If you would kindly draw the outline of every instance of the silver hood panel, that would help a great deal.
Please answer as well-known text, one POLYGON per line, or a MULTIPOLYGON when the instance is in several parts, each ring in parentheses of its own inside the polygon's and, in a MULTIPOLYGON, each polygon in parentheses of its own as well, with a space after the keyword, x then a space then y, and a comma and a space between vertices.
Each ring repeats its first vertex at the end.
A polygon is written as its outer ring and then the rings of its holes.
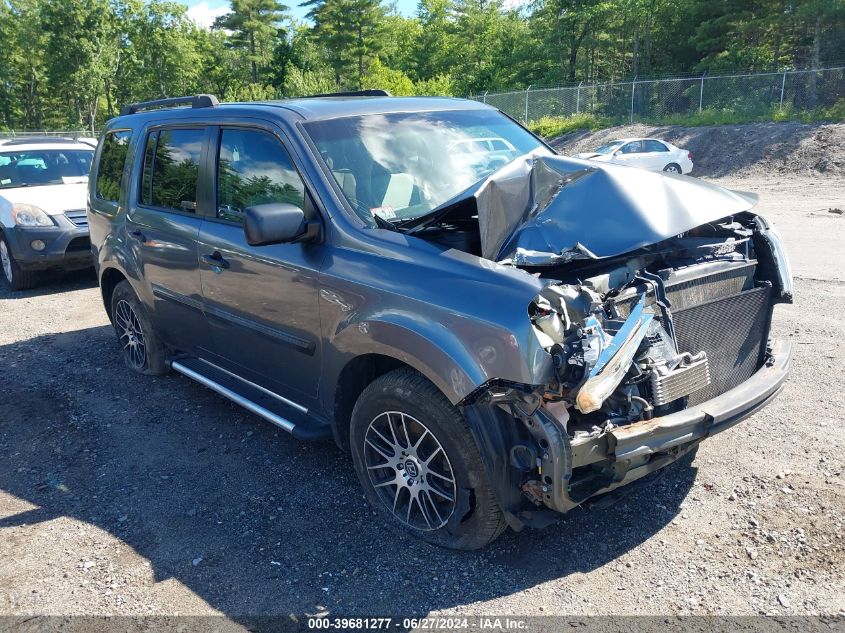
POLYGON ((731 191, 693 178, 652 172, 620 165, 606 164, 558 156, 527 156, 514 161, 493 174, 472 192, 477 209, 483 257, 496 261, 508 261, 524 265, 551 265, 573 260, 612 257, 660 242, 699 226, 751 209, 756 203, 755 195, 731 191))

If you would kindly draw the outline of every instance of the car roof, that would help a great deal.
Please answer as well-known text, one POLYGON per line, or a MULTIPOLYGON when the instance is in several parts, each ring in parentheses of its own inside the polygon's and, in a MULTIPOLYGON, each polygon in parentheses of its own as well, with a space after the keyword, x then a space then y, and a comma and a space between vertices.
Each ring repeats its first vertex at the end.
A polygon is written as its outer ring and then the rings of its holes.
POLYGON ((134 114, 123 115, 113 120, 110 126, 142 123, 148 119, 186 119, 218 115, 254 115, 259 112, 267 116, 279 116, 304 121, 319 120, 362 115, 455 110, 496 110, 490 106, 474 100, 440 97, 341 96, 335 97, 315 97, 249 102, 227 102, 211 107, 181 107, 145 110, 134 114))
POLYGON ((54 143, 16 143, 12 144, 0 142, 0 154, 4 154, 10 152, 30 152, 36 150, 52 150, 63 149, 86 150, 93 152, 95 148, 89 143, 83 143, 79 141, 58 141, 54 143))
POLYGON ((6 139, 0 140, 0 153, 15 151, 54 150, 66 149, 85 150, 89 150, 93 152, 95 148, 91 144, 71 139, 53 138, 37 137, 35 138, 22 138, 6 139))
POLYGON ((494 109, 492 107, 476 101, 464 99, 437 97, 317 97, 264 102, 294 111, 305 119, 320 119, 373 114, 385 114, 403 112, 494 109))
POLYGON ((667 144, 668 142, 658 138, 650 137, 630 137, 628 138, 616 139, 605 144, 625 143, 635 141, 639 141, 652 140, 667 144))

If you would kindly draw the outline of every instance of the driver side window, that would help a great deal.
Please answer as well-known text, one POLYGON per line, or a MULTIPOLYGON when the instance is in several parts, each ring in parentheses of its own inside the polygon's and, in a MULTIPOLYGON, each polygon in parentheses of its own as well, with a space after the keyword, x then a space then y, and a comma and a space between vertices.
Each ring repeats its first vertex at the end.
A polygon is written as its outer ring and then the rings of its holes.
POLYGON ((634 141, 630 142, 623 146, 622 151, 623 155, 624 154, 642 153, 642 141, 634 141))
POLYGON ((290 203, 306 211, 304 184, 285 149, 275 137, 267 132, 256 130, 223 128, 220 135, 217 169, 217 218, 232 222, 243 223, 245 209, 251 206, 270 203, 290 203))

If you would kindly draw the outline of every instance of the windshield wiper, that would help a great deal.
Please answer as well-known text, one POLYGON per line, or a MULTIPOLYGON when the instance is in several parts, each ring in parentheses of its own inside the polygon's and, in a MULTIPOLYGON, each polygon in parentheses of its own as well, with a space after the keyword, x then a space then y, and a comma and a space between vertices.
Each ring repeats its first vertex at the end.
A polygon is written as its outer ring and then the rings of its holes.
POLYGON ((373 214, 372 216, 376 224, 379 228, 383 228, 394 231, 398 231, 399 227, 391 222, 383 218, 376 214, 373 214))
POLYGON ((347 200, 355 206, 365 215, 372 217, 377 227, 394 231, 398 230, 396 225, 389 221, 372 212, 362 203, 356 199, 347 196, 347 200))
POLYGON ((453 206, 472 196, 480 183, 489 178, 489 175, 480 179, 462 191, 436 207, 427 213, 419 216, 398 222, 395 225, 398 230, 406 231, 410 234, 417 232, 437 221, 443 217, 453 206))

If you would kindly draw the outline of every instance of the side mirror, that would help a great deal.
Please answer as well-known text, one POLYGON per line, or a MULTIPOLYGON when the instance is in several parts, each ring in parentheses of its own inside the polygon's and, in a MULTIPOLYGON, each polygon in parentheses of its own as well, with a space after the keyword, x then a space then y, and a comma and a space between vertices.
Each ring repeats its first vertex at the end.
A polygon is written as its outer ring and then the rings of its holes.
POLYGON ((253 246, 306 241, 315 238, 319 231, 319 226, 316 222, 309 223, 306 219, 302 209, 289 203, 268 203, 245 208, 244 231, 247 242, 253 246))

